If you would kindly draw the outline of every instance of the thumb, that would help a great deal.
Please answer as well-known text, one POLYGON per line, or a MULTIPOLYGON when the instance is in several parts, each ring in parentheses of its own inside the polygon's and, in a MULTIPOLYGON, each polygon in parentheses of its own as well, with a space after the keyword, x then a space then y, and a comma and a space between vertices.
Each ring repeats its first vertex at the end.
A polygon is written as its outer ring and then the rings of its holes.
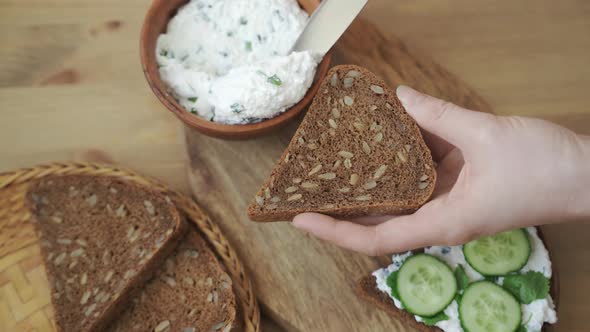
POLYGON ((407 86, 400 85, 396 91, 398 98, 406 110, 423 129, 443 139, 462 150, 468 150, 477 144, 476 139, 479 135, 481 129, 485 127, 493 119, 492 115, 486 113, 471 111, 460 107, 456 105, 419 92, 407 86))

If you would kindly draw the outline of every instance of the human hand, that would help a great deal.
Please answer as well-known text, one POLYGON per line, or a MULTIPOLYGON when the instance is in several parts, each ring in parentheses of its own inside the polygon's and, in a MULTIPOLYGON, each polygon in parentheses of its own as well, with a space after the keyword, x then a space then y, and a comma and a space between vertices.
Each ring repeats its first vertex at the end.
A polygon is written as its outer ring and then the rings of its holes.
POLYGON ((514 116, 504 117, 467 110, 453 104, 425 95, 402 85, 397 90, 397 94, 405 108, 423 130, 424 138, 438 164, 437 168, 438 178, 432 199, 412 215, 368 217, 350 221, 337 220, 331 217, 315 213, 306 213, 296 216, 293 221, 295 227, 343 247, 371 255, 398 252, 433 245, 455 245, 465 243, 475 238, 515 228, 571 220, 590 215, 590 139, 547 121, 514 116))

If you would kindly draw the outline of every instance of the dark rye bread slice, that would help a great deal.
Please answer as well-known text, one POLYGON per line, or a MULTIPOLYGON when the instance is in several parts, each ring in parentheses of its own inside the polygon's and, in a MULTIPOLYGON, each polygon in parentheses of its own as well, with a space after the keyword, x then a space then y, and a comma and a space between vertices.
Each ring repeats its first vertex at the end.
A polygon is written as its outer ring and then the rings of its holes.
POLYGON ((428 326, 417 321, 412 314, 404 310, 401 310, 395 307, 393 300, 385 293, 380 291, 377 287, 375 279, 371 274, 358 281, 355 292, 359 297, 365 300, 388 313, 393 318, 401 323, 405 326, 410 326, 418 331, 425 332, 442 332, 442 330, 435 326, 428 326))
POLYGON ((113 324, 108 331, 115 332, 149 331, 162 332, 211 332, 215 331, 228 332, 232 327, 236 317, 236 305, 230 277, 226 274, 216 258, 205 242, 195 230, 191 230, 154 276, 134 299, 129 307, 113 324))
POLYGON ((394 91, 386 86, 384 81, 364 68, 350 65, 333 67, 316 95, 310 108, 283 155, 249 207, 248 214, 251 219, 257 221, 269 221, 290 220, 297 214, 305 212, 318 212, 344 218, 372 215, 395 214, 413 212, 427 201, 433 192, 436 175, 431 155, 414 120, 406 113, 394 91))
POLYGON ((108 323, 125 308, 129 298, 137 291, 170 253, 184 233, 186 226, 170 199, 144 187, 108 177, 76 176, 48 178, 34 184, 29 188, 28 199, 40 240, 43 259, 51 290, 51 298, 54 310, 57 331, 104 331, 108 323))

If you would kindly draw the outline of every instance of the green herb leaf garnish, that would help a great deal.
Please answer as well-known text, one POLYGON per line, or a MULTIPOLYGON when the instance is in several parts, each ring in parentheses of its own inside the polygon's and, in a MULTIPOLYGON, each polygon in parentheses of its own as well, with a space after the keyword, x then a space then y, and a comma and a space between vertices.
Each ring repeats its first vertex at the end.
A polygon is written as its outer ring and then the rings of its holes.
POLYGON ((193 103, 196 103, 198 99, 198 97, 191 97, 187 98, 188 100, 189 101, 193 103))
POLYGON ((498 277, 496 276, 484 276, 484 278, 485 280, 493 283, 497 283, 498 279, 498 277))
POLYGON ((391 288, 391 294, 394 298, 399 299, 399 293, 397 287, 397 279, 399 271, 394 271, 388 276, 386 280, 386 284, 391 288))
POLYGON ((168 51, 166 49, 162 49, 160 52, 160 55, 165 57, 166 56, 168 55, 168 51))
POLYGON ((454 272, 455 277, 457 281, 457 283, 458 291, 462 291, 468 286, 470 282, 468 277, 465 272, 463 266, 459 264, 456 268, 454 272))
POLYGON ((523 304, 528 304, 537 299, 542 299, 546 298, 549 292, 549 281, 542 273, 534 271, 530 271, 523 274, 508 275, 504 277, 503 288, 510 292, 512 294, 523 304))
POLYGON ((528 332, 525 326, 524 325, 520 325, 516 331, 517 332, 528 332))
POLYGON ((193 115, 197 115, 198 114, 196 108, 191 108, 190 113, 195 114, 193 115))
POLYGON ((246 41, 245 44, 245 49, 248 51, 252 51, 252 42, 250 41, 246 41))
POLYGON ((242 17, 244 16, 240 17, 239 23, 242 25, 246 25, 248 24, 248 20, 244 17, 242 17))
POLYGON ((420 317, 423 319, 423 323, 428 326, 434 326, 437 322, 447 320, 449 319, 448 315, 447 315, 443 312, 441 312, 431 317, 420 317))

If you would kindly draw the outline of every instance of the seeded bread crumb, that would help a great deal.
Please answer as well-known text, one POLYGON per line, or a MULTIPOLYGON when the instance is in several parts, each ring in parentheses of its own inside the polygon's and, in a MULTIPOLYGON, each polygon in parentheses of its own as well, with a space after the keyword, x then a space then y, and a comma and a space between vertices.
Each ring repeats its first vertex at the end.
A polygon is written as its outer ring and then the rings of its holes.
POLYGON ((308 112, 286 150, 248 209, 248 216, 255 221, 271 221, 290 220, 298 214, 305 212, 318 212, 342 218, 349 218, 370 215, 395 214, 413 212, 425 203, 432 194, 436 180, 436 174, 430 152, 423 139, 417 124, 405 111, 394 91, 386 86, 385 82, 367 70, 357 66, 345 65, 332 68, 319 90, 308 112))
POLYGON ((50 286, 57 331, 104 331, 107 325, 126 305, 128 300, 144 283, 173 249, 184 233, 186 225, 169 199, 144 187, 109 177, 75 176, 55 176, 35 183, 30 187, 27 196, 34 223, 40 238, 41 251, 50 286))
POLYGON ((236 307, 231 279, 224 271, 214 255, 205 242, 195 230, 191 230, 154 276, 133 300, 131 305, 114 323, 109 330, 110 332, 147 331, 220 332, 228 332, 232 328, 236 315, 236 307))

